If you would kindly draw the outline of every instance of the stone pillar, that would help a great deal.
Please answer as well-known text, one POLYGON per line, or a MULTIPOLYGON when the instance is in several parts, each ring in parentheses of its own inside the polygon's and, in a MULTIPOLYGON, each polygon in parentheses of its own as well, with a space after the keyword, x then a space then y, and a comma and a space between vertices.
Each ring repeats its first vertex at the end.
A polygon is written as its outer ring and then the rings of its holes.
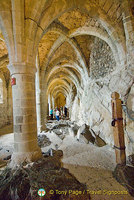
POLYGON ((45 108, 45 104, 44 100, 45 96, 44 97, 44 92, 41 91, 41 131, 44 131, 46 127, 45 122, 45 110, 44 112, 45 108))
POLYGON ((28 162, 34 161, 40 158, 42 154, 41 155, 41 150, 38 146, 37 141, 37 128, 36 111, 35 90, 35 76, 36 68, 25 63, 15 63, 13 64, 8 66, 9 69, 11 74, 11 79, 14 78, 16 79, 16 84, 12 85, 13 107, 13 116, 14 138, 14 152, 12 156, 11 165, 11 166, 14 165, 19 164, 25 161, 28 162))
POLYGON ((111 96, 112 98, 112 102, 111 100, 112 106, 112 116, 113 120, 112 122, 114 137, 114 145, 115 149, 116 159, 117 164, 126 164, 126 159, 125 148, 124 135, 123 124, 122 111, 121 100, 119 98, 119 94, 117 92, 113 92, 111 96))
POLYGON ((41 118, 40 103, 40 81, 39 68, 37 63, 37 59, 36 62, 37 67, 35 68, 37 68, 36 77, 36 105, 37 119, 37 128, 39 134, 41 131, 41 118))
POLYGON ((54 111, 55 105, 55 104, 53 96, 52 97, 52 107, 54 111))
POLYGON ((40 88, 42 88, 41 93, 41 129, 42 131, 46 129, 47 117, 48 106, 47 93, 46 95, 47 90, 46 87, 47 89, 46 85, 44 85, 40 88))
POLYGON ((48 107, 48 99, 47 90, 47 86, 45 83, 44 92, 44 123, 46 124, 47 123, 47 119, 48 107))
POLYGON ((37 128, 39 134, 41 131, 41 118, 40 105, 40 90, 37 90, 36 93, 36 105, 37 119, 37 128))
POLYGON ((48 95, 48 100, 47 102, 48 104, 47 114, 49 117, 50 113, 51 106, 50 101, 50 95, 48 95))

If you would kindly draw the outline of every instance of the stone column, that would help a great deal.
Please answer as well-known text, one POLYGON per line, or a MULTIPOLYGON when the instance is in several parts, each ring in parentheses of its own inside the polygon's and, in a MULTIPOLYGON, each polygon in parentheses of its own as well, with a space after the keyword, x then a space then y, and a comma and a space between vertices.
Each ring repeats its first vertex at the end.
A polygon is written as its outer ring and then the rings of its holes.
POLYGON ((36 94, 36 105, 37 119, 37 128, 39 134, 41 131, 41 118, 40 105, 40 91, 37 91, 36 94))
POLYGON ((45 97, 44 92, 41 91, 41 131, 44 131, 46 127, 45 122, 45 102, 44 101, 45 97))
POLYGON ((49 93, 48 98, 48 106, 49 104, 48 111, 48 116, 50 116, 50 111, 52 107, 51 98, 49 93))
POLYGON ((42 114, 43 112, 42 120, 44 125, 42 126, 46 127, 47 120, 48 106, 48 101, 47 88, 47 84, 45 81, 44 84, 42 88, 43 88, 42 94, 43 92, 41 103, 42 101, 42 114))
POLYGON ((55 104, 53 96, 52 97, 52 107, 54 111, 55 105, 55 104))
POLYGON ((48 99, 48 95, 46 93, 45 98, 45 103, 46 101, 45 106, 45 123, 47 123, 47 118, 49 115, 49 108, 48 99))
POLYGON ((36 105, 37 119, 37 128, 39 134, 41 131, 41 118, 40 103, 40 81, 39 68, 37 64, 36 80, 36 105))
POLYGON ((41 150, 38 146, 37 141, 37 130, 36 109, 35 88, 35 76, 36 68, 25 63, 15 63, 13 64, 8 66, 9 69, 11 74, 11 78, 15 78, 17 80, 16 81, 15 85, 12 85, 13 107, 13 116, 14 138, 14 152, 12 156, 11 165, 11 166, 14 165, 19 164, 25 161, 28 162, 34 161, 40 158, 41 158, 41 150))
POLYGON ((112 102, 111 100, 112 106, 112 116, 113 120, 112 123, 114 135, 114 145, 115 149, 116 159, 117 164, 126 164, 126 159, 125 148, 124 135, 123 124, 122 111, 121 100, 119 98, 119 94, 117 92, 113 92, 111 96, 112 98, 112 102))

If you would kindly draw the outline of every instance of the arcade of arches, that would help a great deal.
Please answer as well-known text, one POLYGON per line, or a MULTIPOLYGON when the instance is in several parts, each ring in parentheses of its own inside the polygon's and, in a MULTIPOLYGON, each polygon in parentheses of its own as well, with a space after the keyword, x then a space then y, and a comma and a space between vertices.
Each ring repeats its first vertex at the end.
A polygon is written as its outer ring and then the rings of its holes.
POLYGON ((25 159, 28 162, 36 160, 41 157, 41 150, 38 146, 37 141, 37 132, 45 131, 46 127, 48 109, 67 105, 70 120, 74 122, 79 126, 86 124, 109 145, 114 145, 113 131, 111 124, 112 115, 111 102, 111 93, 117 91, 120 95, 121 99, 126 106, 126 110, 123 114, 126 123, 124 128, 126 151, 127 156, 134 154, 134 53, 134 0, 32 0, 0 0, 0 128, 8 124, 13 124, 14 138, 14 150, 11 161, 14 165, 22 163, 25 159))

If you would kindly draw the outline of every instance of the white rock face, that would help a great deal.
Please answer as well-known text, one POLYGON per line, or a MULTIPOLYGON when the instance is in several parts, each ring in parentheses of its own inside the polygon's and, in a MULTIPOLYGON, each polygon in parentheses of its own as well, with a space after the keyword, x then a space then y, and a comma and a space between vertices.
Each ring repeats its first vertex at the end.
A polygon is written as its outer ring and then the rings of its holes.
POLYGON ((69 134, 70 136, 74 138, 75 137, 74 133, 73 128, 68 128, 69 134))
MULTIPOLYGON (((133 115, 134 107, 134 86, 132 83, 132 79, 129 74, 125 71, 121 71, 116 74, 116 75, 104 78, 103 77, 103 82, 101 81, 94 81, 89 78, 89 79, 84 87, 83 93, 80 97, 80 103, 78 103, 78 95, 76 96, 74 101, 72 105, 71 119, 72 121, 76 121, 78 125, 86 124, 90 126, 90 128, 94 130, 96 134, 100 136, 106 143, 110 145, 114 145, 113 132, 111 124, 112 117, 111 106, 111 95, 113 91, 115 91, 119 93, 122 100, 126 99, 126 93, 127 95, 127 106, 130 110, 133 115)), ((134 149, 133 145, 134 141, 134 121, 130 120, 126 115, 127 126, 126 124, 125 138, 125 142, 127 155, 133 154, 134 153, 134 149)), ((125 118, 125 115, 123 111, 123 115, 125 118)))
POLYGON ((131 88, 130 92, 128 96, 127 103, 128 108, 132 110, 133 112, 134 110, 134 83, 131 88))
POLYGON ((79 121, 79 118, 78 117, 80 108, 78 102, 78 97, 76 96, 73 103, 72 107, 71 116, 71 121, 79 121))

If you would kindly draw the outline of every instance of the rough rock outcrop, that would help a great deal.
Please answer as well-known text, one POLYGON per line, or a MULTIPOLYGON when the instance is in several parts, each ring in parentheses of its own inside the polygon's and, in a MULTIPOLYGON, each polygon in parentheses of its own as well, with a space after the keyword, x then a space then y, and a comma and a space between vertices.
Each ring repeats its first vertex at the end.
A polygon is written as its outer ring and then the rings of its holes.
POLYGON ((86 140, 94 144, 95 140, 95 139, 92 135, 89 129, 89 128, 90 127, 85 124, 84 124, 78 129, 77 136, 78 140, 80 136, 81 133, 86 139, 86 140))
POLYGON ((88 142, 90 142, 97 145, 99 147, 105 146, 106 144, 106 142, 100 137, 98 136, 100 135, 96 135, 94 131, 88 128, 90 127, 85 124, 83 124, 78 130, 77 135, 77 139, 79 139, 81 134, 82 134, 87 141, 88 142))
POLYGON ((117 165, 113 173, 114 176, 119 183, 126 187, 131 195, 134 196, 134 167, 132 167, 124 165, 117 165))
POLYGON ((98 136, 100 135, 96 135, 95 142, 95 144, 99 147, 101 147, 106 145, 106 143, 103 139, 98 136))
POLYGON ((38 161, 34 163, 28 164, 23 164, 22 166, 12 170, 10 168, 6 168, 0 176, 0 199, 5 200, 31 200, 38 199, 39 197, 37 193, 40 188, 44 188, 46 192, 46 195, 41 199, 54 200, 62 199, 73 200, 88 200, 90 199, 89 195, 85 194, 78 195, 74 194, 71 192, 69 193, 70 190, 75 191, 82 191, 82 192, 86 191, 86 186, 77 181, 75 177, 74 176, 70 174, 68 170, 61 167, 61 163, 60 160, 63 154, 62 151, 54 151, 54 156, 50 157, 46 156, 38 161), (60 191, 67 191, 66 195, 64 194, 60 194, 59 195, 60 191))
POLYGON ((41 134, 39 135, 38 136, 38 143, 39 147, 49 146, 51 143, 50 141, 45 135, 41 134))
POLYGON ((134 166, 134 153, 133 155, 129 155, 128 158, 130 164, 134 166))

